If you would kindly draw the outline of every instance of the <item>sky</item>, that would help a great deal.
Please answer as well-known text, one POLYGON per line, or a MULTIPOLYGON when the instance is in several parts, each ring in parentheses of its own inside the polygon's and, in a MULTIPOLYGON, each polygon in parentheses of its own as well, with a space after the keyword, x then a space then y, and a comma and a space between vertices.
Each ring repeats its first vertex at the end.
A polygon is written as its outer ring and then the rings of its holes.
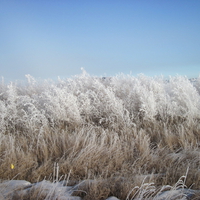
POLYGON ((136 76, 141 73, 148 76, 167 76, 184 75, 190 78, 199 76, 200 72, 200 0, 72 0, 0 0, 0 76, 9 81, 25 79, 25 75, 29 74, 35 78, 46 79, 66 78, 81 74, 81 68, 84 68, 90 75, 99 76, 114 76, 120 73, 129 74, 136 76))

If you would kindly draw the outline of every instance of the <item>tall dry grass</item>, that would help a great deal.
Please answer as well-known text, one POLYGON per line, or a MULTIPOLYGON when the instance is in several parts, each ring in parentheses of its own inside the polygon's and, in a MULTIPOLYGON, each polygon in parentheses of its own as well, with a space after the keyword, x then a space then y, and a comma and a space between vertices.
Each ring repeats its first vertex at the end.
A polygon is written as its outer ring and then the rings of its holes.
POLYGON ((80 181, 89 179, 96 180, 95 184, 82 189, 88 192, 78 194, 86 199, 101 199, 113 195, 125 200, 130 191, 137 185, 141 185, 146 176, 146 183, 154 182, 156 187, 164 185, 174 185, 189 167, 187 176, 186 185, 198 190, 200 185, 200 151, 199 147, 200 133, 200 77, 194 82, 189 81, 185 76, 170 77, 168 81, 161 77, 153 78, 142 75, 135 77, 128 75, 123 75, 107 78, 92 77, 84 71, 83 74, 66 80, 50 81, 38 81, 29 75, 27 77, 27 82, 23 84, 13 83, 6 84, 2 82, 0 86, 0 180, 13 179, 24 179, 31 182, 39 181, 44 179, 53 180, 53 169, 54 163, 59 163, 59 176, 70 174, 70 181, 80 181), (9 168, 12 163, 16 167, 13 169, 9 168))

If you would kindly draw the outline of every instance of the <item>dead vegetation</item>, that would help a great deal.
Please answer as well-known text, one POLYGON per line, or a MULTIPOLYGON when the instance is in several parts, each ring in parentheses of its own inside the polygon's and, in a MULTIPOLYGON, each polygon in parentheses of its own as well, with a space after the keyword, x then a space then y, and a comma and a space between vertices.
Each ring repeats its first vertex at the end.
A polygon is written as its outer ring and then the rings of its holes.
POLYGON ((59 163, 59 177, 63 177, 70 173, 69 181, 98 180, 94 183, 79 189, 86 192, 77 194, 85 199, 104 199, 113 195, 121 199, 126 199, 129 192, 137 185, 141 185, 145 177, 146 183, 154 182, 157 188, 163 185, 174 185, 185 172, 189 169, 187 176, 186 185, 195 189, 199 189, 200 183, 200 150, 199 145, 200 135, 200 93, 200 78, 193 84, 184 77, 173 77, 167 82, 160 78, 156 79, 143 76, 135 77, 120 75, 107 80, 89 76, 87 73, 71 79, 57 83, 39 83, 28 75, 28 84, 19 86, 13 83, 7 85, 2 83, 0 87, 0 162, 0 180, 17 179, 26 180, 33 183, 45 179, 52 180, 54 163, 59 163), (9 166, 14 164, 14 170, 9 166))

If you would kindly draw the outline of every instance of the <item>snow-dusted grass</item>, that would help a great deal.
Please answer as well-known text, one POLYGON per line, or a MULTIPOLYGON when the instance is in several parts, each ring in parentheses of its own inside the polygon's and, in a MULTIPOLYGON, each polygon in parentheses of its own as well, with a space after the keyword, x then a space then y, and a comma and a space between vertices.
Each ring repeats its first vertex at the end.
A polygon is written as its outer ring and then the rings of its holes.
POLYGON ((70 174, 70 180, 78 181, 88 179, 102 180, 95 187, 99 189, 87 188, 87 199, 91 199, 115 195, 122 199, 126 198, 131 189, 142 183, 144 175, 150 177, 147 182, 155 182, 155 187, 169 184, 174 185, 189 167, 187 176, 186 185, 199 189, 200 183, 200 151, 199 147, 200 133, 200 76, 194 83, 182 76, 171 77, 166 81, 162 77, 154 78, 142 75, 135 77, 128 75, 122 75, 106 78, 93 77, 84 72, 83 74, 66 80, 50 81, 38 81, 29 75, 27 77, 27 83, 22 84, 12 83, 6 84, 2 82, 0 86, 0 179, 5 180, 14 178, 34 182, 45 179, 52 180, 53 168, 55 162, 59 164, 59 176, 70 174), (11 170, 11 163, 16 167, 11 170))

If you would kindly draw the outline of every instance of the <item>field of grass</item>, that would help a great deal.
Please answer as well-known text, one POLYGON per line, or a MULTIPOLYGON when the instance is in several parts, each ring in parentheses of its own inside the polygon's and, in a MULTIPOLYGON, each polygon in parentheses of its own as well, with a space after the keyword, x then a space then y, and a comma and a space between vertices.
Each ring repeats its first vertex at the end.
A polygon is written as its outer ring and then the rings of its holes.
POLYGON ((182 76, 171 77, 167 80, 161 77, 154 78, 141 75, 136 77, 122 74, 114 77, 101 78, 92 76, 84 72, 80 76, 76 76, 70 79, 54 81, 49 80, 39 81, 28 75, 26 84, 12 83, 6 84, 2 81, 0 85, 0 180, 16 179, 37 182, 44 179, 51 180, 55 179, 53 171, 56 162, 59 167, 59 177, 69 176, 71 182, 89 179, 96 180, 97 184, 85 188, 87 193, 81 194, 84 199, 105 199, 109 196, 113 195, 121 199, 126 199, 130 191, 135 187, 145 182, 149 183, 154 182, 155 187, 159 188, 164 185, 174 185, 182 175, 187 174, 186 185, 195 189, 200 189, 200 77, 193 82, 182 76))

